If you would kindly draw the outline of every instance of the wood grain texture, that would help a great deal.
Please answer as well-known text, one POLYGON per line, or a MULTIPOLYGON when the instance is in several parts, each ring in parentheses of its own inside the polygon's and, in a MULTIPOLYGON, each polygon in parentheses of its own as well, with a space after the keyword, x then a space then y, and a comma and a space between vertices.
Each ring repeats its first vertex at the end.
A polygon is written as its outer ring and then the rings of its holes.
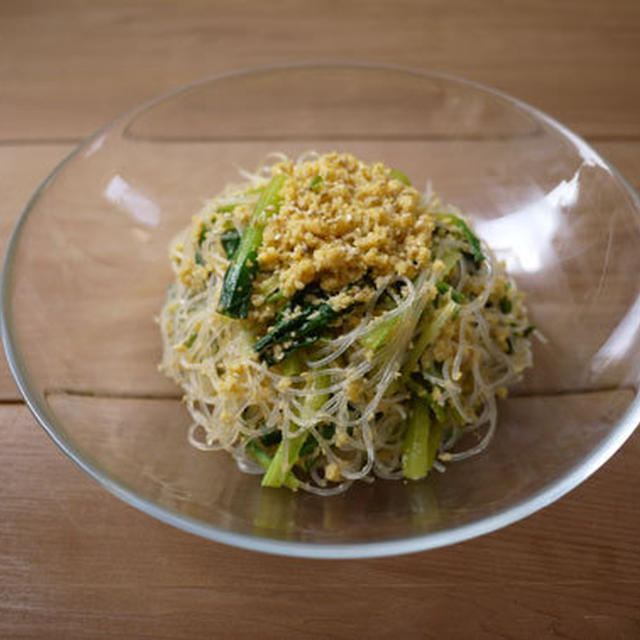
POLYGON ((392 3, 384 0, 302 3, 292 0, 230 2, 193 0, 184 3, 145 1, 123 3, 116 0, 94 2, 30 0, 9 0, 0 4, 0 40, 7 54, 0 57, 0 139, 80 138, 121 112, 161 92, 218 72, 269 62, 287 62, 318 58, 387 61, 466 76, 497 87, 535 105, 587 136, 640 136, 640 84, 632 81, 640 66, 640 4, 635 0, 595 0, 488 2, 477 5, 467 0, 404 0, 392 3))
MULTIPOLYGON (((209 542, 166 526, 124 504, 93 483, 48 440, 19 400, 4 361, 0 362, 0 639, 72 639, 147 638, 170 640, 209 638, 542 638, 626 640, 640 638, 640 555, 637 544, 640 521, 640 433, 636 434, 602 470, 558 503, 503 531, 450 548, 410 556, 362 561, 307 561, 255 554, 209 542)), ((124 110, 173 87, 222 71, 268 62, 288 62, 314 58, 384 61, 457 74, 497 87, 539 107, 589 139, 640 190, 640 4, 635 0, 534 0, 474 3, 469 0, 380 0, 303 3, 292 0, 224 2, 220 0, 156 1, 6 0, 0 9, 0 250, 31 192, 74 142, 124 110)))
POLYGON ((384 637, 401 634, 409 638, 635 638, 640 631, 637 603, 640 596, 640 557, 635 546, 640 505, 636 485, 640 438, 638 434, 596 475, 560 502, 505 530, 458 546, 415 555, 360 561, 310 561, 255 554, 206 541, 161 524, 127 506, 93 483, 47 440, 23 406, 3 407, 3 428, 0 432, 0 576, 0 638, 156 638, 168 639, 287 637, 324 638, 384 637))
MULTIPOLYGON (((53 169, 58 162, 71 150, 73 146, 53 144, 55 145, 21 146, 0 146, 0 192, 3 196, 0 200, 0 253, 4 254, 9 237, 19 217, 34 191, 53 169)), ((20 398, 14 381, 9 371, 3 353, 0 359, 0 401, 20 398)))

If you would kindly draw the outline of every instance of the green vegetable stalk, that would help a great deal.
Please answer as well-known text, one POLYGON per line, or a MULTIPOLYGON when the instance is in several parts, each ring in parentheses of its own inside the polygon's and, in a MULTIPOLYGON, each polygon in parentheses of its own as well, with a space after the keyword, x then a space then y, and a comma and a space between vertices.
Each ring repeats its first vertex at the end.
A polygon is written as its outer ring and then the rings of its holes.
MULTIPOLYGON (((309 436, 308 432, 302 432, 301 434, 288 439, 287 456, 285 465, 285 444, 284 439, 280 444, 262 480, 262 486, 279 487, 286 483, 288 476, 296 477, 290 471, 300 457, 303 447, 309 436)), ((303 416, 308 417, 316 413, 329 398, 328 394, 309 395, 303 410, 303 416)), ((302 368, 301 362, 293 355, 285 362, 290 363, 287 370, 292 372, 285 375, 296 375, 302 368)), ((320 389, 330 386, 330 378, 326 375, 320 375, 315 383, 314 388, 320 389)))
POLYGON ((415 398, 407 426, 407 430, 404 441, 402 459, 402 470, 405 477, 416 481, 426 476, 429 470, 429 435, 431 423, 430 413, 428 404, 420 399, 415 398))
POLYGON ((300 484, 291 472, 291 469, 299 457, 301 449, 307 436, 306 432, 303 433, 288 440, 288 448, 286 461, 285 465, 285 447, 284 440, 281 442, 263 477, 261 484, 266 487, 279 487, 284 484, 287 485, 287 480, 290 476, 294 478, 297 484, 300 484))
POLYGON ((373 325, 366 334, 362 335, 359 339, 360 344, 367 349, 377 350, 387 341, 393 330, 401 318, 401 314, 391 317, 382 316, 371 324, 373 325))
POLYGON ((408 355, 402 369, 403 379, 406 379, 412 372, 427 347, 435 342, 445 325, 459 309, 458 303, 451 299, 442 307, 429 316, 422 326, 420 333, 408 355))
MULTIPOLYGON (((271 467, 275 458, 271 458, 254 440, 247 445, 247 450, 251 455, 265 471, 268 471, 271 467)), ((293 490, 298 489, 300 483, 296 477, 290 472, 285 474, 284 478, 279 486, 283 485, 293 490)), ((270 485, 266 485, 263 481, 263 486, 272 486, 270 485)))
POLYGON ((409 479, 417 480, 426 476, 434 464, 442 436, 443 422, 439 418, 433 423, 428 402, 420 398, 415 398, 412 404, 412 408, 408 423, 403 446, 402 467, 404 476, 409 479))
MULTIPOLYGON (((381 316, 373 321, 368 332, 359 338, 359 343, 367 349, 377 350, 388 341, 395 327, 404 315, 397 315, 392 317, 381 316)), ((447 276, 457 264, 461 257, 461 253, 455 249, 447 253, 441 258, 445 266, 442 276, 443 278, 447 276)), ((447 282, 441 281, 436 285, 441 294, 451 289, 451 296, 454 301, 460 303, 464 302, 464 296, 451 287, 447 282)))

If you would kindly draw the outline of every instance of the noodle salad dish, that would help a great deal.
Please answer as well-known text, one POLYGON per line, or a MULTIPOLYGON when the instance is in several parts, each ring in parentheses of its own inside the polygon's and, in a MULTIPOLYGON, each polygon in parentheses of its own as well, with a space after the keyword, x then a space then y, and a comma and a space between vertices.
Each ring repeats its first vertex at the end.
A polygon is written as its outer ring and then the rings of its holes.
POLYGON ((170 262, 175 276, 158 319, 163 341, 161 369, 181 387, 192 419, 189 440, 197 449, 229 451, 242 471, 261 474, 263 485, 328 495, 344 492, 355 480, 392 479, 417 480, 449 464, 480 453, 489 444, 498 423, 497 401, 532 363, 530 341, 535 329, 528 320, 523 294, 461 211, 443 202, 429 189, 420 194, 405 174, 380 162, 366 163, 347 153, 309 153, 294 160, 276 153, 254 173, 241 172, 243 182, 230 185, 207 203, 170 245, 170 262))

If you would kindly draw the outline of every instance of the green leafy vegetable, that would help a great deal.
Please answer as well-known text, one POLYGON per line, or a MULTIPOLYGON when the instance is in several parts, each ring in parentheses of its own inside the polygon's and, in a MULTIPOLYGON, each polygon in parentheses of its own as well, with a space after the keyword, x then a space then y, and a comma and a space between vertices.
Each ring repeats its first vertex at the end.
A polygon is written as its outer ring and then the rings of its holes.
POLYGON ((506 341, 507 343, 507 349, 506 353, 509 355, 513 354, 514 352, 514 348, 513 343, 511 337, 508 337, 506 341))
POLYGON ((452 300, 459 304, 463 303, 465 299, 464 295, 458 292, 457 290, 447 283, 443 281, 439 281, 436 285, 438 292, 443 295, 450 291, 452 300))
POLYGON ((231 260, 235 254, 241 241, 241 237, 240 234, 236 228, 232 228, 223 232, 220 237, 221 242, 227 258, 231 260))
POLYGON ((282 433, 277 429, 267 433, 260 438, 260 442, 266 447, 269 447, 280 443, 282 439, 282 433))
POLYGON ((317 441, 315 437, 311 434, 309 434, 303 444, 300 450, 300 457, 303 458, 313 452, 317 446, 317 441))
POLYGON ((509 314, 512 310, 512 303, 510 299, 506 297, 502 297, 499 303, 499 305, 500 309, 503 314, 509 314))
MULTIPOLYGON (((335 434, 336 429, 334 424, 322 425, 319 430, 322 437, 328 440, 331 440, 335 434)), ((328 398, 328 395, 322 397, 324 398, 328 398)))
POLYGON ((390 176, 400 181, 406 185, 411 187, 411 182, 409 178, 402 171, 392 168, 391 168, 389 172, 390 176))
POLYGON ((309 188, 313 191, 318 191, 320 190, 322 186, 324 181, 322 176, 318 174, 313 177, 310 182, 309 188))
POLYGON ((308 456, 304 462, 303 462, 302 466, 306 472, 310 472, 318 462, 322 454, 318 454, 315 456, 308 456))
POLYGON ((530 325, 524 330, 523 335, 524 338, 529 338, 534 331, 536 330, 536 326, 534 325, 530 325))
POLYGON ((451 213, 434 213, 433 215, 439 220, 443 222, 452 224, 458 227, 467 241, 471 249, 471 253, 478 264, 486 259, 482 252, 479 238, 473 233, 465 221, 461 218, 451 213))
POLYGON ((197 338, 198 333, 194 331, 183 343, 184 347, 188 349, 192 346, 197 338))
POLYGON ((327 325, 339 315, 332 307, 325 302, 317 304, 307 304, 303 306, 297 306, 295 302, 289 304, 279 319, 271 330, 254 344, 254 350, 259 353, 270 365, 280 362, 290 354, 302 347, 313 344, 318 341, 326 329, 327 325), (280 345, 280 349, 275 348, 280 345))
MULTIPOLYGON (((304 458, 313 452, 317 448, 318 443, 315 437, 311 434, 309 434, 300 451, 300 458, 304 458)), ((320 433, 324 439, 330 440, 333 436, 335 432, 335 425, 331 424, 329 425, 324 425, 319 428, 320 433)))
POLYGON ((227 213, 231 212, 237 207, 239 203, 229 203, 231 204, 222 205, 217 207, 216 212, 219 213, 227 213))
POLYGON ((267 220, 278 210, 280 202, 279 192, 287 178, 283 173, 274 176, 260 195, 253 212, 248 226, 243 233, 242 238, 225 274, 218 306, 218 311, 223 314, 235 318, 246 318, 252 291, 253 281, 257 268, 257 252, 262 242, 263 231, 267 220))
POLYGON ((202 246, 202 244, 206 238, 207 235, 209 231, 209 227, 205 224, 203 224, 200 229, 199 235, 198 238, 198 246, 202 246))

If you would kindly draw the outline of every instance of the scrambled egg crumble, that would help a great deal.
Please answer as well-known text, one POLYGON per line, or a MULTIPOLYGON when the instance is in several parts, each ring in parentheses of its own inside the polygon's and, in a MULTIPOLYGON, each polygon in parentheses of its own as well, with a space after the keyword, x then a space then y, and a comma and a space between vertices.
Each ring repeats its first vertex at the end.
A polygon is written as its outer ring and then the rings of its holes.
POLYGON ((325 292, 337 292, 350 283, 354 283, 368 273, 374 278, 396 273, 412 279, 430 260, 430 242, 434 222, 420 203, 419 192, 396 177, 390 169, 382 163, 366 164, 350 154, 333 152, 300 164, 283 162, 273 166, 274 174, 282 173, 288 176, 280 194, 282 200, 278 214, 269 220, 264 229, 263 243, 258 254, 258 261, 261 271, 278 273, 280 290, 288 297, 316 280, 325 292))

